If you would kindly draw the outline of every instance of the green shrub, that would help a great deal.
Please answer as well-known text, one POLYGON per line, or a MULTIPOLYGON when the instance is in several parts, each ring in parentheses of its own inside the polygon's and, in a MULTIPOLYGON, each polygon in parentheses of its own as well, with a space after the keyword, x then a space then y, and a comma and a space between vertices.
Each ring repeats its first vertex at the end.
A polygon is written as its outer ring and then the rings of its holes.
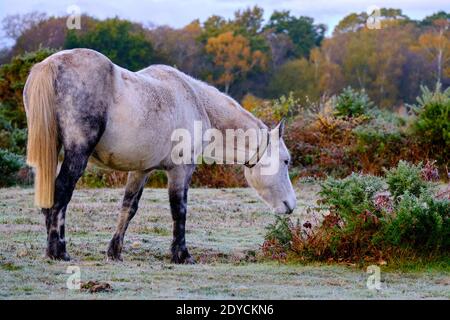
POLYGON ((269 224, 266 228, 267 232, 265 238, 267 240, 276 240, 280 245, 285 247, 289 246, 291 239, 292 241, 292 236, 289 219, 280 216, 276 216, 276 220, 273 224, 269 224))
POLYGON ((396 214, 394 218, 386 223, 385 238, 389 243, 409 248, 413 247, 423 250, 429 249, 434 250, 442 248, 446 249, 450 249, 450 202, 447 200, 439 200, 426 195, 425 196, 417 197, 406 192, 401 198, 396 208, 396 214))
POLYGON ((0 96, 2 97, 0 107, 0 118, 1 118, 11 123, 14 127, 21 128, 26 128, 26 118, 22 98, 22 94, 25 83, 29 73, 33 65, 43 60, 56 51, 44 48, 37 51, 14 57, 10 63, 1 65, 0 68, 0 96))
POLYGON ((346 221, 351 221, 355 215, 363 212, 367 210, 372 211, 374 210, 374 206, 373 199, 375 194, 384 190, 384 183, 382 178, 374 176, 370 176, 354 173, 343 179, 339 179, 329 178, 322 183, 321 184, 321 190, 319 194, 321 197, 321 203, 331 208, 339 213, 346 221))
POLYGON ((266 123, 270 125, 276 125, 283 117, 289 121, 299 114, 301 110, 301 104, 299 99, 295 98, 294 94, 291 91, 288 96, 283 95, 276 99, 270 100, 250 101, 255 98, 249 95, 244 102, 247 108, 251 108, 251 112, 266 123), (251 104, 256 104, 252 107, 251 104))
POLYGON ((365 122, 353 129, 353 133, 355 134, 359 146, 365 149, 360 151, 363 152, 368 151, 376 146, 379 152, 383 152, 389 144, 401 141, 404 135, 404 130, 405 120, 391 112, 387 111, 373 110, 370 114, 371 118, 369 122, 365 122))
POLYGON ((0 116, 0 148, 7 149, 11 152, 18 154, 23 155, 25 154, 25 150, 27 135, 27 129, 20 129, 12 125, 11 126, 11 122, 4 119, 0 116))
MULTIPOLYGON (((287 219, 279 219, 268 227, 263 252, 275 259, 285 260, 287 256, 304 260, 360 262, 376 262, 401 258, 406 260, 421 257, 430 259, 446 257, 450 251, 450 199, 441 199, 442 196, 435 195, 431 183, 427 182, 422 165, 414 165, 401 161, 397 167, 386 172, 386 178, 355 174, 341 180, 329 178, 321 185, 320 198, 321 210, 326 209, 321 223, 313 226, 308 222, 295 226, 287 219), (385 191, 388 185, 390 191, 385 191)), ((433 168, 432 163, 428 163, 426 167, 433 168)))
POLYGON ((0 176, 1 183, 11 184, 12 174, 11 169, 16 168, 17 158, 15 154, 24 155, 25 153, 27 135, 26 124, 26 118, 22 96, 23 89, 29 72, 33 65, 43 60, 56 51, 48 49, 41 49, 37 51, 14 57, 11 62, 0 66, 0 95, 1 99, 0 106, 0 148, 7 150, 2 153, 2 170, 9 171, 8 176, 0 176))
POLYGON ((422 164, 414 165, 409 163, 405 161, 400 161, 397 166, 398 167, 392 168, 386 172, 386 181, 389 187, 389 191, 394 197, 396 199, 402 195, 408 193, 417 197, 419 197, 429 186, 428 182, 424 181, 422 178, 422 164))
MULTIPOLYGON (((91 164, 89 164, 87 168, 84 172, 78 183, 79 186, 86 188, 109 188, 122 187, 126 185, 128 174, 128 172, 116 171, 108 169, 101 168, 91 164)), ((149 177, 146 184, 147 187, 158 188, 162 188, 166 187, 167 183, 167 177, 164 171, 159 170, 155 170, 149 177)))
POLYGON ((353 90, 351 87, 346 87, 334 100, 334 106, 336 111, 335 115, 342 117, 354 117, 368 114, 370 110, 374 105, 364 90, 358 91, 353 90))
POLYGON ((434 92, 425 87, 421 87, 422 95, 417 98, 417 105, 412 106, 417 116, 412 126, 414 132, 416 136, 430 155, 441 163, 445 165, 449 163, 450 155, 450 87, 443 91, 439 82, 434 92))
POLYGON ((8 186, 14 184, 16 178, 16 174, 21 168, 25 166, 24 158, 5 149, 0 149, 0 186, 8 186))
POLYGON ((358 164, 362 170, 375 174, 381 174, 383 167, 390 167, 396 164, 402 158, 409 158, 414 153, 416 149, 413 142, 409 138, 406 132, 405 119, 402 118, 389 111, 381 111, 377 110, 370 113, 371 119, 359 125, 352 130, 356 142, 350 149, 354 154, 353 158, 358 159, 358 164))

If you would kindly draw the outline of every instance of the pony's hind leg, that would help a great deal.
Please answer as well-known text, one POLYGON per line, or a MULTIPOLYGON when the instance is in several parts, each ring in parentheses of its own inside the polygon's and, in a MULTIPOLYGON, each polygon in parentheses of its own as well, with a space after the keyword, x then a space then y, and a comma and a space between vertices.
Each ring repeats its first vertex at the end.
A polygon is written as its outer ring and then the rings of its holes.
POLYGON ((114 260, 118 260, 122 261, 121 253, 122 251, 124 236, 129 223, 136 213, 141 196, 149 174, 148 172, 135 171, 137 172, 129 172, 124 197, 122 203, 122 207, 118 219, 117 227, 112 239, 110 242, 107 252, 108 257, 114 260))
POLYGON ((185 166, 178 166, 169 171, 168 172, 169 196, 170 205, 173 222, 173 241, 171 246, 172 258, 172 262, 178 264, 185 263, 190 264, 194 263, 194 259, 190 255, 186 246, 185 239, 185 228, 187 208, 187 197, 190 181, 195 168, 193 165, 187 165, 185 166))
POLYGON ((66 251, 65 230, 65 215, 67 206, 72 196, 76 183, 81 176, 88 162, 89 154, 84 152, 74 152, 70 150, 65 150, 64 159, 59 173, 55 182, 55 199, 53 207, 48 209, 41 209, 45 216, 47 231, 47 248, 46 253, 49 258, 69 261, 70 258, 66 251))
POLYGON ((74 122, 69 126, 62 126, 60 131, 62 143, 64 147, 64 159, 62 163, 60 171, 55 182, 55 188, 54 203, 51 209, 42 209, 46 217, 47 235, 47 256, 54 259, 70 260, 70 258, 66 251, 65 232, 65 214, 67 206, 70 201, 77 182, 83 173, 87 165, 90 156, 101 137, 104 131, 105 125, 105 120, 97 116, 86 117, 86 115, 74 114, 69 117, 74 122))

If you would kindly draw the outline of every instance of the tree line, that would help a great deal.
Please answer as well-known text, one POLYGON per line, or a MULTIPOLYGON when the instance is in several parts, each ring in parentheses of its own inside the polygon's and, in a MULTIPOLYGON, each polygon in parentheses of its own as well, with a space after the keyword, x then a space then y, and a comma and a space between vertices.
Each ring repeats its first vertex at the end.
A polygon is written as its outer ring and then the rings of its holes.
POLYGON ((240 101, 247 93, 262 98, 275 98, 292 92, 295 97, 304 101, 315 101, 338 94, 348 85, 359 90, 364 89, 377 105, 387 108, 405 103, 413 103, 422 85, 433 87, 439 81, 445 89, 450 83, 450 56, 449 13, 442 11, 420 20, 412 20, 398 9, 380 9, 381 29, 369 29, 366 25, 367 13, 352 13, 343 18, 334 29, 330 37, 325 37, 326 25, 315 22, 311 17, 293 15, 290 11, 274 11, 268 20, 264 21, 262 8, 255 6, 236 11, 233 18, 229 19, 214 15, 203 21, 195 20, 180 29, 167 26, 148 27, 142 24, 118 18, 102 20, 86 15, 81 16, 81 30, 68 30, 65 17, 50 17, 42 13, 33 12, 28 14, 7 16, 2 22, 4 33, 16 42, 13 47, 3 49, 0 53, 0 62, 7 63, 14 56, 44 48, 51 48, 56 50, 83 47, 95 49, 107 55, 113 62, 131 70, 138 70, 154 63, 162 63, 172 65, 193 76, 213 84, 240 101))

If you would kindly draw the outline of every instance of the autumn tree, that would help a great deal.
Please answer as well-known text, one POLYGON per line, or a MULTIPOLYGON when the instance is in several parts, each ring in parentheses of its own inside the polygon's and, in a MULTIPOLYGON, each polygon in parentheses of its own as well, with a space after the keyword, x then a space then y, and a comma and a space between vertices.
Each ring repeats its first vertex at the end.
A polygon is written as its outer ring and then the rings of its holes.
MULTIPOLYGON (((356 32, 361 30, 367 27, 367 23, 369 16, 365 11, 360 13, 352 13, 344 17, 336 26, 333 33, 334 35, 339 34, 351 32, 356 32)), ((379 12, 372 12, 372 18, 380 20, 380 27, 383 28, 388 25, 394 23, 396 24, 401 23, 406 23, 410 21, 410 19, 408 16, 404 15, 401 9, 385 8, 380 8, 379 12)))
POLYGON ((316 85, 315 90, 317 90, 320 97, 329 97, 337 94, 345 87, 346 83, 341 66, 332 58, 332 54, 335 54, 340 48, 336 46, 329 46, 330 42, 325 40, 321 48, 314 48, 310 54, 310 63, 314 72, 314 80, 316 85))
POLYGON ((173 65, 182 71, 196 77, 200 76, 206 67, 206 60, 203 46, 199 40, 202 33, 202 28, 200 23, 197 19, 182 28, 178 29, 166 26, 161 26, 148 31, 148 36, 152 43, 155 50, 158 54, 162 62, 173 65))
POLYGON ((421 21, 420 20, 420 25, 423 26, 428 27, 433 25, 434 21, 439 20, 450 20, 450 13, 448 13, 444 11, 440 11, 426 17, 421 21))
POLYGON ((94 30, 81 34, 74 30, 70 30, 67 35, 65 43, 65 48, 73 48, 82 47, 96 50, 106 55, 115 63, 123 67, 133 70, 138 70, 151 64, 154 58, 154 52, 152 44, 147 38, 142 26, 138 24, 115 18, 102 21, 95 25, 94 30))
POLYGON ((264 68, 266 64, 266 56, 259 50, 252 51, 248 40, 243 35, 234 35, 233 32, 226 32, 216 37, 209 38, 205 48, 207 53, 211 55, 215 66, 217 69, 216 76, 211 80, 217 84, 224 86, 225 93, 228 93, 231 84, 239 78, 244 76, 250 71, 258 67, 260 68, 264 68))
POLYGON ((267 30, 264 33, 266 43, 268 44, 270 53, 271 60, 272 66, 271 64, 272 69, 276 70, 282 65, 289 60, 290 56, 295 49, 294 45, 291 39, 287 34, 281 33, 274 33, 267 30))
POLYGON ((283 65, 274 76, 269 87, 272 97, 277 97, 281 95, 288 95, 291 91, 297 99, 298 98, 303 102, 305 101, 306 97, 311 100, 317 100, 319 97, 316 74, 315 73, 314 66, 308 62, 308 60, 304 58, 292 60, 283 65))
MULTIPOLYGON (((356 19, 354 15, 349 15, 350 19, 343 19, 349 22, 346 28, 342 22, 340 32, 335 32, 332 37, 324 40, 321 47, 311 51, 309 62, 313 65, 320 94, 328 96, 337 94, 348 85, 358 89, 364 89, 377 104, 382 107, 390 107, 405 100, 412 102, 420 84, 427 83, 427 74, 426 69, 421 60, 411 53, 410 47, 417 41, 419 30, 413 22, 405 22, 403 18, 385 20, 382 28, 377 30, 365 28, 350 27, 353 18, 357 26, 363 21, 356 19)), ((399 11, 391 10, 387 15, 401 16, 399 11)))
POLYGON ((291 55, 295 57, 308 57, 310 50, 315 47, 319 46, 324 37, 326 26, 322 24, 314 24, 314 19, 309 17, 302 16, 298 17, 291 15, 289 11, 275 11, 271 16, 265 28, 270 30, 275 33, 280 34, 280 33, 288 35, 294 44, 294 49, 291 55))
POLYGON ((67 30, 66 21, 65 17, 51 17, 25 30, 21 34, 16 40, 16 42, 12 49, 13 55, 16 55, 34 51, 40 48, 49 48, 60 49, 64 46, 67 30))
MULTIPOLYGON (((3 32, 15 41, 14 45, 10 48, 9 53, 10 57, 38 50, 42 48, 49 48, 58 50, 63 48, 66 38, 68 30, 66 23, 67 21, 67 16, 55 17, 48 17, 44 14, 33 12, 32 13, 23 15, 17 15, 7 16, 2 22, 3 32)), ((81 15, 82 29, 77 31, 78 34, 83 34, 92 30, 99 21, 96 19, 87 15, 81 15)))
POLYGON ((261 7, 256 6, 243 10, 236 10, 234 19, 231 23, 235 32, 241 34, 245 36, 250 37, 257 35, 261 30, 263 26, 263 17, 264 11, 261 7))
POLYGON ((234 19, 230 21, 230 23, 235 34, 239 34, 243 36, 249 40, 250 46, 252 50, 259 50, 264 53, 266 53, 269 51, 269 47, 265 37, 262 32, 264 19, 263 17, 264 11, 261 7, 255 6, 254 7, 236 11, 235 14, 234 19))
POLYGON ((216 15, 212 15, 204 21, 203 25, 202 32, 199 38, 200 41, 206 44, 209 38, 217 37, 217 36, 228 31, 233 31, 233 25, 223 17, 216 15))
POLYGON ((443 77, 450 77, 450 33, 449 28, 450 24, 449 19, 437 19, 432 22, 432 26, 428 28, 429 29, 418 38, 418 49, 421 50, 425 57, 435 65, 435 74, 436 82, 442 82, 443 77))
POLYGON ((28 30, 37 25, 41 22, 47 20, 47 16, 45 13, 34 11, 29 13, 23 14, 18 14, 8 15, 3 19, 1 23, 3 31, 6 37, 16 40, 24 33, 24 31, 28 30))
POLYGON ((355 32, 360 30, 365 27, 368 17, 367 13, 363 12, 361 13, 352 13, 346 16, 342 19, 339 22, 335 27, 334 31, 334 35, 342 33, 355 32))

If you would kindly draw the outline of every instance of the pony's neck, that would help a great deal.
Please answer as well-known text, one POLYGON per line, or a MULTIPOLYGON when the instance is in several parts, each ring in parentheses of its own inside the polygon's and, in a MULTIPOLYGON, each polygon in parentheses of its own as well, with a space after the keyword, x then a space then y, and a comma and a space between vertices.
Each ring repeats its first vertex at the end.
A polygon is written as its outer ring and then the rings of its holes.
POLYGON ((268 128, 264 123, 242 107, 233 99, 223 94, 223 96, 219 99, 218 103, 207 106, 207 112, 212 128, 218 129, 224 133, 226 129, 241 129, 245 131, 249 129, 264 129, 268 130, 268 128))
POLYGON ((217 104, 208 106, 207 112, 212 128, 220 130, 225 138, 229 129, 236 130, 242 129, 245 133, 250 130, 255 130, 257 140, 253 144, 246 141, 244 146, 238 145, 237 137, 231 147, 225 140, 224 143, 224 150, 227 155, 227 160, 225 161, 238 160, 238 154, 245 158, 246 163, 251 159, 255 159, 255 156, 260 157, 259 150, 265 150, 268 142, 267 138, 268 128, 264 123, 242 107, 230 97, 221 94, 220 98, 216 99, 217 104), (229 159, 228 154, 234 154, 234 159, 229 159))

